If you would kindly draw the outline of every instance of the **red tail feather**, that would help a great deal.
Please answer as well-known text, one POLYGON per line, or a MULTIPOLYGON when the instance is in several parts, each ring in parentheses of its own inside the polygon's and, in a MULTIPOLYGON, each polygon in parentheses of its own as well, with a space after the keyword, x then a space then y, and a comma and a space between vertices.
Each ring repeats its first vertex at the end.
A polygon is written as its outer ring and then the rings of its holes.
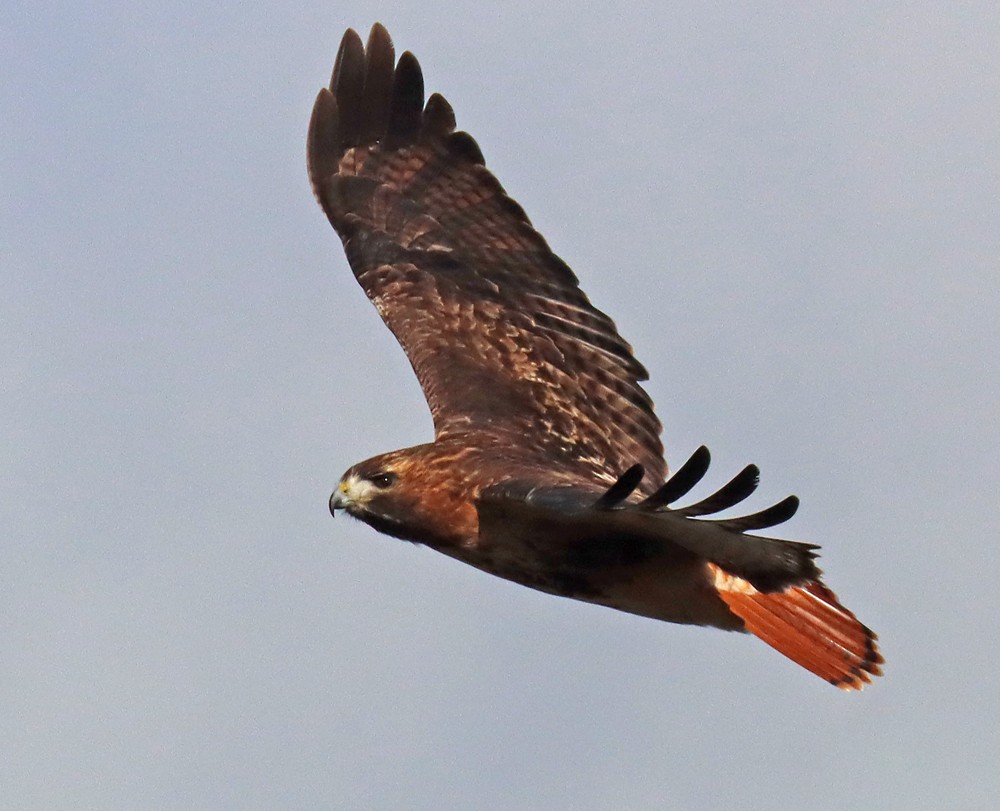
POLYGON ((844 690, 860 690, 875 676, 881 675, 881 665, 884 661, 876 645, 876 635, 840 604, 835 594, 818 581, 774 593, 761 593, 746 581, 711 565, 715 578, 715 585, 721 598, 733 612, 743 620, 746 629, 798 664, 844 690))

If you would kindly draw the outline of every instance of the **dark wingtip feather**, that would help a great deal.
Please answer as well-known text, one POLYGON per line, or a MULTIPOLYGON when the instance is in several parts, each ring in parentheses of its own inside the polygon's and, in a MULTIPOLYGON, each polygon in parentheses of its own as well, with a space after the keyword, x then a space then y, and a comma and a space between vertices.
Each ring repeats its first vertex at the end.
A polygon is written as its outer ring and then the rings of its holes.
POLYGON ((454 110, 448 101, 439 93, 433 93, 428 100, 423 115, 423 127, 427 135, 434 137, 443 137, 454 131, 456 124, 454 110))
POLYGON ((380 22, 377 21, 373 23, 369 33, 368 46, 369 50, 373 44, 381 44, 388 43, 389 47, 392 47, 391 37, 385 26, 380 22))
POLYGON ((485 159, 478 144, 473 137, 464 131, 453 133, 448 140, 448 148, 451 153, 456 156, 464 159, 474 164, 485 165, 485 159))
MULTIPOLYGON (((447 139, 447 146, 454 154, 474 163, 484 164, 483 156, 474 139, 465 133, 455 133, 455 115, 451 106, 439 93, 432 94, 425 104, 423 76, 418 60, 410 51, 403 52, 397 63, 392 38, 382 23, 374 23, 365 44, 354 29, 346 29, 340 44, 329 86, 336 115, 336 128, 327 127, 323 132, 324 151, 314 150, 315 155, 341 153, 356 145, 384 143, 389 148, 399 148, 420 138, 447 139), (332 150, 328 134, 335 131, 336 148, 332 150)), ((329 99, 322 110, 326 122, 331 121, 329 99)), ((311 137, 310 143, 320 144, 311 137)))
POLYGON ((347 29, 342 39, 335 62, 330 85, 330 89, 336 99, 340 117, 339 144, 342 149, 353 146, 357 143, 362 116, 362 103, 365 77, 365 50, 359 35, 352 29, 347 29))
POLYGON ((754 492, 758 486, 760 472, 756 465, 751 464, 738 473, 734 478, 715 493, 700 501, 687 507, 677 510, 678 514, 686 516, 699 516, 715 513, 733 506, 746 498, 754 492))
POLYGON ((636 464, 624 472, 619 478, 594 504, 594 508, 600 510, 609 510, 617 507, 634 492, 641 482, 645 472, 642 465, 636 464))
POLYGON ((395 72, 386 146, 392 148, 412 142, 417 138, 422 122, 424 102, 424 88, 422 72, 416 57, 409 51, 405 51, 400 57, 395 72))
POLYGON ((770 507, 753 514, 736 518, 716 520, 712 521, 719 526, 734 531, 741 532, 766 528, 778 525, 787 521, 794 516, 798 509, 800 503, 798 497, 791 495, 770 507))
POLYGON ((365 50, 364 88, 359 135, 359 142, 368 144, 380 141, 385 137, 389 122, 395 63, 394 47, 388 31, 379 23, 375 23, 371 29, 365 50))
POLYGON ((329 87, 332 92, 336 93, 337 86, 345 70, 344 65, 352 66, 363 62, 364 52, 364 46, 358 33, 352 28, 348 28, 342 37, 335 60, 329 87))
POLYGON ((315 101, 307 135, 307 162, 308 172, 314 191, 318 189, 320 182, 335 172, 339 158, 338 131, 338 110, 335 97, 328 89, 324 88, 319 91, 315 101))
POLYGON ((702 444, 692 455, 670 478, 666 483, 639 505, 644 509, 653 510, 663 508, 687 494, 703 477, 708 469, 711 457, 708 448, 702 444))

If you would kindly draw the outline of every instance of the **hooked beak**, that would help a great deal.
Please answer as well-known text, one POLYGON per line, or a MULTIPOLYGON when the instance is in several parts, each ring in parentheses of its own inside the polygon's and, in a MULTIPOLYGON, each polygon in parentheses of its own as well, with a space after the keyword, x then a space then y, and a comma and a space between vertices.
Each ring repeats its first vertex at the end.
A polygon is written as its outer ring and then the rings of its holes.
POLYGON ((346 509, 347 501, 344 497, 343 491, 339 488, 332 493, 329 502, 329 506, 331 515, 336 516, 336 510, 341 509, 346 509))

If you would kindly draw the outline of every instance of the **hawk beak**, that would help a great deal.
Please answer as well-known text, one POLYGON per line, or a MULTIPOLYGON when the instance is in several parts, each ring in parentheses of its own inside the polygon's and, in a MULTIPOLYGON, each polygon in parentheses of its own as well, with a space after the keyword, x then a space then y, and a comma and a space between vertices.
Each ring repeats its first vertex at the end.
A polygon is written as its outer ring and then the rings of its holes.
POLYGON ((334 491, 329 500, 329 506, 331 514, 335 517, 337 509, 346 509, 346 502, 341 491, 339 489, 334 491))

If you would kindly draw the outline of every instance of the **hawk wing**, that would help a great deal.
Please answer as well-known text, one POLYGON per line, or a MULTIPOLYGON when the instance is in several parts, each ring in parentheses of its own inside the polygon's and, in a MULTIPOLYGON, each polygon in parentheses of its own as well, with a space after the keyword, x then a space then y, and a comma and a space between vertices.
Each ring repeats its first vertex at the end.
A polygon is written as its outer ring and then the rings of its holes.
POLYGON ((456 130, 453 110, 437 93, 424 104, 423 78, 417 60, 407 51, 396 61, 388 31, 376 23, 365 47, 352 29, 342 39, 329 89, 321 90, 315 102, 308 138, 308 167, 313 190, 341 239, 354 275, 408 355, 430 407, 438 440, 467 432, 533 449, 611 482, 632 464, 642 464, 650 491, 666 478, 659 424, 649 397, 638 383, 648 377, 609 317, 591 305, 570 268, 552 252, 521 209, 486 167, 474 138, 456 130))
POLYGON ((547 544, 564 557, 559 566, 564 569, 596 570, 628 563, 636 566, 662 556, 669 548, 672 557, 690 556, 713 564, 767 594, 818 579, 821 574, 815 563, 817 545, 750 534, 752 530, 772 528, 792 518, 800 501, 793 495, 763 510, 739 517, 707 518, 744 502, 757 488, 760 470, 751 464, 713 494, 685 507, 671 507, 700 482, 708 468, 710 455, 703 445, 664 485, 641 501, 633 500, 644 473, 639 465, 629 469, 606 491, 564 483, 540 484, 535 479, 507 480, 485 489, 477 501, 481 534, 490 537, 518 536, 531 539, 533 545, 547 544), (573 539, 565 549, 558 549, 561 537, 573 539))

